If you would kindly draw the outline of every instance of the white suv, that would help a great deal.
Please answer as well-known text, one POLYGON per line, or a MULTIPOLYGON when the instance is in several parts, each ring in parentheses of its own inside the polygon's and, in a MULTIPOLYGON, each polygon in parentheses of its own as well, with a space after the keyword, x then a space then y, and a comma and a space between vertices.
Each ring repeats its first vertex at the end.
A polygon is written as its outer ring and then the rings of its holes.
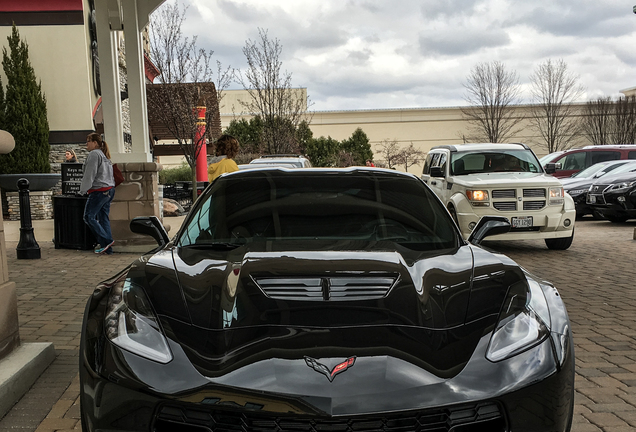
POLYGON ((261 167, 271 166, 289 168, 308 168, 312 167, 310 161, 306 158, 300 155, 288 154, 279 155, 275 154, 276 155, 265 155, 251 161, 249 165, 252 167, 254 166, 261 167))
POLYGON ((445 205, 457 223, 464 237, 468 238, 472 230, 482 216, 489 215, 505 216, 511 221, 512 229, 508 233, 495 236, 492 240, 544 239, 548 248, 563 250, 570 247, 574 234, 575 208, 573 200, 564 190, 559 180, 545 172, 532 150, 524 144, 486 144, 449 145, 433 147, 427 156, 422 177, 445 205))

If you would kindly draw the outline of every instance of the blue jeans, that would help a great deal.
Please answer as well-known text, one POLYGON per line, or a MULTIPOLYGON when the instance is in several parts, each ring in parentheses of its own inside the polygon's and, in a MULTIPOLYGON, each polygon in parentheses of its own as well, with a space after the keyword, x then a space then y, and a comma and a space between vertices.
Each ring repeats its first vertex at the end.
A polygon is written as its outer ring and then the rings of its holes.
POLYGON ((101 246, 105 247, 113 242, 109 217, 110 205, 115 193, 115 187, 105 191, 101 191, 90 193, 85 206, 84 215, 84 220, 101 246))

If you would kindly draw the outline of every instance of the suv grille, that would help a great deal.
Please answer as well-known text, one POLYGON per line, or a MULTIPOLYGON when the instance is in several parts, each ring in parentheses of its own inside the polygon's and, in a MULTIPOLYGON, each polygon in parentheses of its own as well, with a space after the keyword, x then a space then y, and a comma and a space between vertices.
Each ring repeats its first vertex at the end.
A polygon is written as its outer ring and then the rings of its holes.
POLYGON ((516 190, 514 189, 507 189, 505 190, 493 190, 492 192, 492 196, 494 199, 503 198, 516 198, 516 190))
MULTIPOLYGON (((268 431, 289 432, 305 431, 310 432, 331 431, 354 432, 446 432, 458 430, 473 430, 470 426, 491 432, 502 432, 506 430, 506 423, 498 405, 492 401, 460 406, 411 412, 345 417, 307 417, 284 415, 270 415, 252 410, 195 409, 187 407, 165 406, 160 409, 154 427, 154 431, 161 432, 177 430, 224 432, 237 431, 270 432, 268 431)), ((259 409, 261 404, 252 408, 259 409)))
POLYGON ((281 300, 326 301, 361 300, 379 299, 385 297, 397 279, 395 276, 376 277, 358 276, 346 276, 342 277, 266 277, 254 278, 255 282, 268 297, 281 300))
POLYGON ((542 201, 525 201, 523 204, 523 209, 526 210, 539 210, 545 207, 546 203, 545 199, 542 201))
POLYGON ((546 190, 544 189, 524 189, 523 191, 523 195, 524 197, 535 198, 545 198, 546 196, 546 190))
POLYGON ((517 209, 516 206, 516 202, 512 201, 513 202, 493 202, 493 207, 498 210, 501 211, 514 211, 517 209))

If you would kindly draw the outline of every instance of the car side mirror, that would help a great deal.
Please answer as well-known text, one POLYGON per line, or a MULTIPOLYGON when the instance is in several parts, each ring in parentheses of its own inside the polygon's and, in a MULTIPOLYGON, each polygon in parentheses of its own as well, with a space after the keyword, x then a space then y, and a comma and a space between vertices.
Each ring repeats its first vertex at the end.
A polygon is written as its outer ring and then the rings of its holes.
POLYGON ((160 248, 169 242, 168 234, 160 221, 156 216, 145 216, 143 217, 137 217, 130 221, 130 230, 134 233, 151 236, 159 245, 160 248))
POLYGON ((430 174, 431 177, 444 177, 444 173, 442 169, 442 167, 438 166, 434 167, 431 167, 430 174))
POLYGON ((499 234, 503 234, 509 232, 511 228, 510 222, 507 218, 499 216, 483 216, 472 231, 467 241, 478 246, 486 237, 487 237, 499 234))
POLYGON ((544 167, 546 173, 548 174, 552 174, 556 172, 557 170, 561 170, 561 163, 547 163, 544 167))

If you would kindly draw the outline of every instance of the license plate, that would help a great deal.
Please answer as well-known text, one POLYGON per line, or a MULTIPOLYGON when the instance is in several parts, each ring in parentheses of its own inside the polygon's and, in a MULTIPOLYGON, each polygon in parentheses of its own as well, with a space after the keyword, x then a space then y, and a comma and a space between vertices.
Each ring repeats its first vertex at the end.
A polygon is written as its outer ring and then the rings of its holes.
POLYGON ((512 217, 511 220, 513 229, 514 228, 528 228, 533 226, 533 217, 531 216, 521 216, 519 217, 512 217))
POLYGON ((588 204, 592 204, 596 203, 596 196, 592 195, 588 195, 587 198, 587 202, 588 204))

